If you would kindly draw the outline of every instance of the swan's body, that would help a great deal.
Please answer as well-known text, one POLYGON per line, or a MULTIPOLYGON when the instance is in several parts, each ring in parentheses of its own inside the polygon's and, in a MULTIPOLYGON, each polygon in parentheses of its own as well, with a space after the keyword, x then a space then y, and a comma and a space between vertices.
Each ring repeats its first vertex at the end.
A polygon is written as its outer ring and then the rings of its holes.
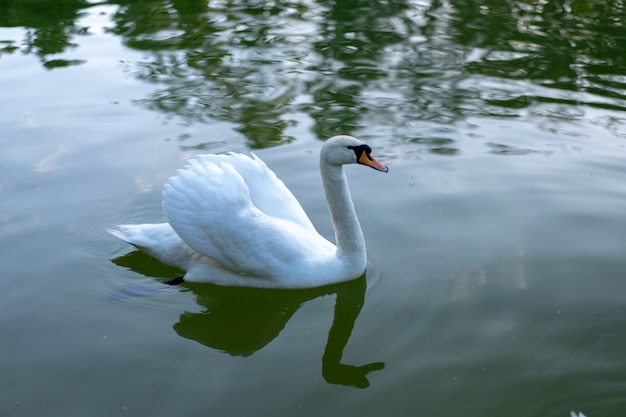
POLYGON ((258 157, 239 154, 202 155, 188 161, 187 165, 168 181, 163 192, 163 207, 168 223, 118 226, 118 230, 109 230, 113 235, 131 244, 164 263, 185 270, 184 280, 192 282, 208 282, 220 285, 278 288, 308 288, 346 281, 360 277, 365 272, 366 260, 365 242, 352 202, 343 170, 343 164, 362 163, 384 172, 388 169, 370 156, 371 148, 358 140, 348 136, 337 136, 328 140, 321 149, 320 168, 327 200, 335 230, 337 247, 318 233, 294 196, 267 166, 258 157))

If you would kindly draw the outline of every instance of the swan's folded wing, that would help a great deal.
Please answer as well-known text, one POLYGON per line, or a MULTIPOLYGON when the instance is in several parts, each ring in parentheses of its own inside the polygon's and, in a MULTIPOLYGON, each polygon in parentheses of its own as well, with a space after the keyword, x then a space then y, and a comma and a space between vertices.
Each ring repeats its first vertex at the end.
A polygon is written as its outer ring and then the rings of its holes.
POLYGON ((177 176, 171 177, 165 186, 162 195, 163 210, 168 221, 177 234, 194 250, 199 253, 222 262, 226 260, 223 252, 227 249, 223 240, 220 244, 221 237, 228 235, 230 226, 236 223, 236 213, 244 209, 249 203, 248 190, 241 177, 232 172, 232 168, 226 170, 214 164, 206 163, 202 164, 192 159, 185 169, 179 170, 177 176))
POLYGON ((224 163, 230 164, 241 177, 247 186, 251 203, 262 212, 271 217, 290 221, 298 224, 307 229, 314 230, 314 227, 300 204, 291 192, 273 171, 269 169, 263 161, 254 154, 250 157, 243 154, 229 153, 227 154, 210 154, 197 156, 195 160, 201 164, 215 164, 219 166, 224 163))
MULTIPOLYGON (((230 269, 244 273, 259 274, 280 268, 280 264, 288 263, 309 253, 319 252, 318 247, 326 248, 329 244, 312 228, 291 220, 286 213, 283 218, 269 215, 257 207, 251 196, 251 190, 240 172, 228 162, 204 160, 190 160, 185 169, 179 171, 177 176, 170 178, 163 191, 163 209, 170 225, 187 245, 200 254, 214 259, 230 269)), ((282 197, 276 196, 275 183, 267 182, 254 183, 255 191, 268 196, 260 205, 280 202, 282 197)), ((296 213, 295 218, 301 217, 296 213)))

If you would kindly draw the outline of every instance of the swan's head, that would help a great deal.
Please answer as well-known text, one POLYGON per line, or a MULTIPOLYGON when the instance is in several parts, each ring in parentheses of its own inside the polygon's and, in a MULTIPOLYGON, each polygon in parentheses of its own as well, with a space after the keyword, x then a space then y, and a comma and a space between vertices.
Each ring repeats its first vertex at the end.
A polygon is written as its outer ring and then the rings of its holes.
POLYGON ((353 137, 345 135, 339 135, 328 139, 323 145, 320 156, 323 161, 329 164, 336 165, 354 164, 355 163, 369 166, 379 171, 388 172, 388 168, 374 158, 371 154, 372 148, 360 140, 353 137))

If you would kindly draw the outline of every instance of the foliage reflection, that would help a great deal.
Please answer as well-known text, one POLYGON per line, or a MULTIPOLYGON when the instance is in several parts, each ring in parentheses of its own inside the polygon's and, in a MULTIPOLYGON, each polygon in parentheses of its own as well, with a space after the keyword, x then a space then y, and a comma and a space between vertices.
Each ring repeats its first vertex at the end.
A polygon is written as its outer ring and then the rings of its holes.
MULTIPOLYGON (((363 136, 382 133, 423 144, 435 152, 455 154, 454 137, 445 128, 472 117, 544 117, 576 121, 588 107, 619 112, 594 122, 612 131, 626 109, 626 33, 623 29, 624 6, 622 1, 603 0, 590 2, 567 0, 560 2, 511 1, 507 2, 462 0, 422 2, 407 0, 325 0, 254 2, 227 0, 218 2, 170 0, 118 1, 107 2, 116 6, 109 32, 119 36, 128 47, 142 52, 144 59, 127 65, 137 78, 159 86, 150 96, 137 99, 139 105, 192 122, 230 121, 254 149, 291 140, 289 129, 306 117, 313 121, 314 134, 322 139, 341 132, 363 136), (573 105, 581 111, 567 111, 573 105)), ((26 52, 40 56, 45 66, 54 67, 79 63, 70 60, 50 59, 50 55, 60 54, 90 30, 77 24, 88 3, 77 0, 55 2, 55 13, 48 13, 50 6, 41 0, 0 3, 0 25, 27 27, 23 46, 8 43, 2 53, 26 52)))

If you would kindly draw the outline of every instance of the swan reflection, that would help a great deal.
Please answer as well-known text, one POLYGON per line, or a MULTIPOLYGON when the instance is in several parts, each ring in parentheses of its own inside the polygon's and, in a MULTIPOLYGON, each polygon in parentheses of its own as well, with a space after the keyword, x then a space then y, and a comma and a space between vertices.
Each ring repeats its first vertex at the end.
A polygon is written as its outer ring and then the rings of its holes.
MULTIPOLYGON (((364 303, 367 283, 364 275, 356 280, 318 288, 299 290, 282 290, 230 287, 222 287, 210 284, 182 283, 183 287, 193 292, 202 312, 183 312, 178 321, 173 327, 178 335, 234 356, 249 356, 264 347, 277 337, 297 310, 307 302, 322 296, 334 295, 336 299, 333 322, 330 328, 326 345, 322 358, 322 375, 328 383, 364 388, 369 386, 367 373, 385 368, 382 361, 359 366, 342 363, 343 353, 364 303)), ((156 276, 155 261, 136 251, 112 260, 115 264, 129 268, 145 275, 156 276)), ((116 300, 154 294, 158 288, 168 288, 164 283, 162 286, 126 287, 111 297, 116 300)))

